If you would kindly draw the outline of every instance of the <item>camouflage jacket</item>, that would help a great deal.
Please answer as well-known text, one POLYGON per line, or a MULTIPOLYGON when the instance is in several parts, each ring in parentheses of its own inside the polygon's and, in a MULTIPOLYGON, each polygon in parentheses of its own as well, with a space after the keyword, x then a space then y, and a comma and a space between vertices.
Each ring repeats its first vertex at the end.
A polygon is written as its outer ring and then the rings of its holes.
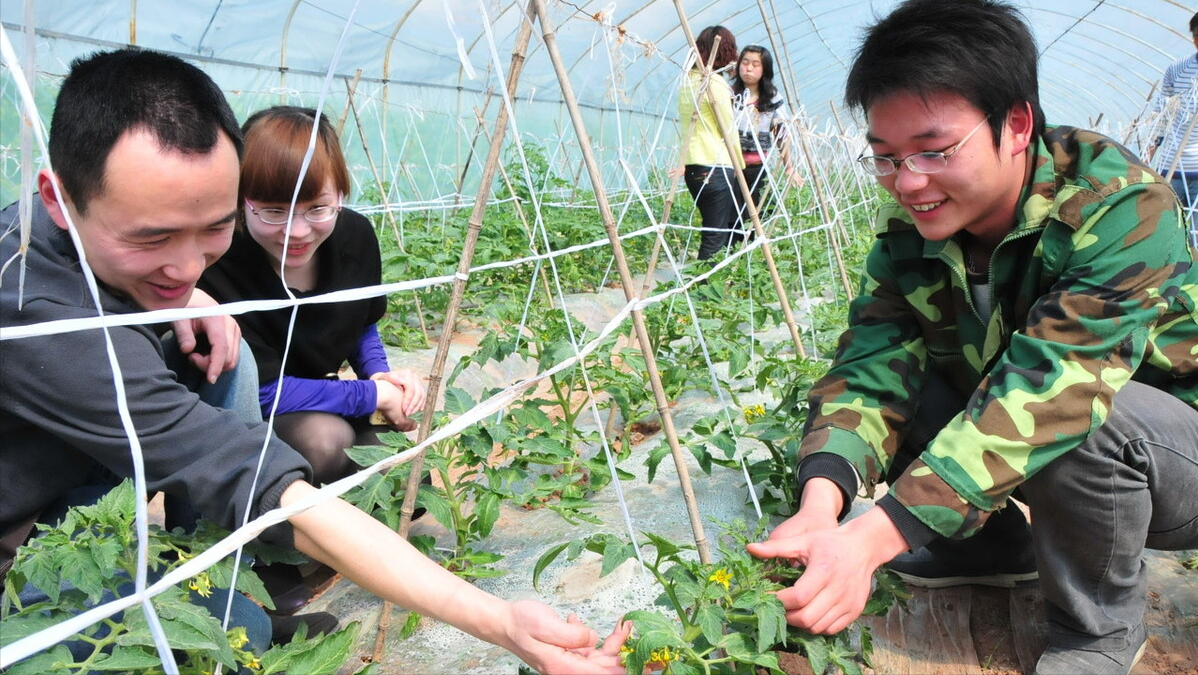
POLYGON ((980 316, 968 288, 962 250, 956 240, 925 241, 898 204, 881 208, 878 232, 831 369, 809 392, 810 411, 800 456, 829 452, 849 460, 869 495, 892 461, 928 373, 934 369, 967 401, 963 413, 950 422, 891 487, 890 495, 937 534, 959 537, 971 535, 1020 483, 1057 457, 1080 444, 1106 420, 1115 392, 1132 379, 1158 386, 1198 409, 1198 254, 1188 248, 1183 220, 1170 187, 1124 148, 1099 134, 1067 127, 1052 127, 1034 146, 1032 178, 1021 194, 1015 226, 994 251, 989 280, 994 310, 988 319, 980 316))

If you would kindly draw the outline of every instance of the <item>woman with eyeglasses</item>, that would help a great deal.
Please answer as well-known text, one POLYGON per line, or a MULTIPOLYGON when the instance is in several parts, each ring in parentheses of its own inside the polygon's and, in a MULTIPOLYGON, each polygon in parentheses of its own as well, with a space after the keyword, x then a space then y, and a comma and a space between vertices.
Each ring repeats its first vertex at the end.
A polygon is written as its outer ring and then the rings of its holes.
MULTIPOLYGON (((743 172, 755 205, 760 212, 762 205, 760 197, 765 180, 762 174, 768 154, 777 146, 781 149, 780 155, 791 181, 797 185, 802 185, 790 164, 782 144, 787 116, 783 98, 773 81, 774 69, 772 56, 768 49, 758 45, 748 45, 741 51, 732 87, 734 96, 733 105, 742 154, 745 164, 743 172)), ((750 227, 748 214, 744 205, 746 200, 742 194, 738 204, 740 227, 750 227)))
POLYGON ((697 60, 680 88, 678 102, 679 118, 686 143, 683 173, 686 185, 700 214, 702 227, 698 259, 705 260, 737 241, 737 196, 739 192, 733 164, 744 166, 739 151, 733 156, 728 152, 717 118, 717 112, 727 126, 733 124, 732 91, 722 71, 737 62, 737 50, 734 35, 724 26, 709 26, 701 31, 696 40, 697 60), (704 67, 711 60, 712 72, 709 78, 704 76, 704 67))
MULTIPOLYGON (((281 105, 254 113, 243 125, 245 144, 240 183, 244 221, 227 254, 205 272, 199 286, 219 301, 287 299, 286 286, 297 299, 381 283, 380 247, 369 219, 342 205, 351 184, 336 132, 323 114, 316 123, 316 110, 281 105), (292 210, 291 201, 315 124, 317 131, 315 148, 292 210)), ((407 432, 416 425, 407 417, 423 407, 426 392, 421 378, 410 369, 391 370, 375 324, 386 311, 386 296, 298 306, 293 335, 288 340, 291 308, 243 313, 236 318, 257 362, 261 384, 260 401, 265 417, 271 410, 281 386, 273 431, 310 461, 317 485, 349 475, 355 467, 344 451, 352 445, 378 444, 376 433, 388 427, 407 432), (338 372, 347 360, 359 379, 339 379, 338 372), (388 426, 373 425, 370 420, 377 410, 388 426)))

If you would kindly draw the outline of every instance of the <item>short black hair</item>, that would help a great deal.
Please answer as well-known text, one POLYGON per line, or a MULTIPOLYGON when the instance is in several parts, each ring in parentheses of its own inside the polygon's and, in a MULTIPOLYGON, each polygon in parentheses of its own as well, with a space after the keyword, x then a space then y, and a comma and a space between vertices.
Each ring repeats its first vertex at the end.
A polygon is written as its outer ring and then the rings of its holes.
POLYGON ((1191 34, 1198 32, 1198 12, 1196 12, 1189 22, 1189 26, 1191 34))
POLYGON ((910 92, 925 98, 941 91, 957 94, 988 115, 996 147, 1009 111, 1027 102, 1032 109, 1034 134, 1037 138, 1044 133, 1044 115, 1039 102, 1036 45, 1023 15, 1012 6, 995 0, 906 0, 888 15, 868 28, 848 74, 845 92, 845 103, 866 113, 878 98, 897 92, 910 92))
POLYGON ((99 52, 74 60, 58 94, 51 122, 49 149, 52 168, 80 214, 85 214, 89 201, 103 191, 106 161, 119 138, 132 129, 143 129, 152 134, 164 148, 187 153, 207 153, 216 145, 222 132, 232 141, 240 158, 242 150, 241 134, 235 117, 219 87, 200 69, 176 57, 152 51, 129 48, 115 51, 99 52))

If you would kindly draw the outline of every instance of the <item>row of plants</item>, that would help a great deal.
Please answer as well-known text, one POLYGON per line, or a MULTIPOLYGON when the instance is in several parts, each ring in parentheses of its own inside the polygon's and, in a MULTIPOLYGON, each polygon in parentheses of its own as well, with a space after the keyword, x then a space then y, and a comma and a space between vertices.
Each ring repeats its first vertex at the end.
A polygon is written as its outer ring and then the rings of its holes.
MULTIPOLYGON (((497 575, 500 556, 485 546, 504 505, 554 511, 570 522, 601 526, 587 498, 614 480, 629 479, 626 462, 644 462, 652 479, 665 452, 660 447, 637 457, 628 429, 657 415, 640 349, 613 335, 584 363, 556 374, 517 405, 431 448, 425 465, 437 479, 421 487, 418 503, 451 534, 448 541, 418 535, 412 542, 453 572, 471 580, 497 575), (623 422, 614 434, 618 463, 614 474, 599 449, 598 433, 578 424, 588 405, 588 383, 609 415, 623 422)), ((701 467, 735 466, 747 438, 762 444, 769 454, 750 463, 751 478, 764 489, 767 515, 785 516, 793 501, 791 473, 803 411, 799 402, 822 364, 782 354, 749 338, 749 333, 780 325, 782 318, 764 273, 753 261, 729 267, 692 292, 697 322, 681 300, 651 307, 644 314, 668 400, 675 401, 689 391, 722 389, 734 395, 755 390, 775 392, 778 403, 770 409, 732 410, 697 423, 682 439, 701 467), (697 339, 700 330, 711 360, 728 365, 723 379, 713 381, 697 339)), ((632 555, 633 546, 650 546, 657 552, 651 570, 663 586, 662 602, 672 613, 632 613, 637 635, 628 655, 629 673, 653 661, 668 672, 745 672, 752 665, 777 670, 770 655, 777 645, 791 645, 813 661, 855 672, 854 654, 868 654, 868 638, 839 636, 829 640, 794 633, 779 617, 771 593, 799 572, 748 557, 742 543, 759 533, 741 525, 728 530, 718 563, 699 565, 692 546, 649 534, 635 544, 611 535, 594 535, 544 554, 533 579, 561 552, 572 558, 587 550, 603 555, 605 572, 632 555)), ((125 592, 134 568, 132 487, 126 485, 94 506, 74 510, 58 528, 46 528, 21 554, 6 583, 1 645, 29 635, 109 596, 125 592), (25 607, 17 594, 26 583, 45 589, 69 588, 25 607)), ((470 369, 515 358, 534 362, 541 373, 573 355, 573 344, 590 340, 582 324, 540 299, 525 310, 532 265, 474 275, 466 300, 468 322, 490 327, 476 352, 462 359, 447 379, 446 403, 434 425, 471 409, 478 401, 454 382, 470 369)), ((256 656, 245 650, 245 636, 228 630, 187 596, 229 585, 233 562, 227 560, 154 600, 184 673, 211 673, 217 664, 256 672, 327 672, 345 660, 356 638, 353 624, 317 642, 298 634, 293 642, 256 656)), ((16 665, 9 672, 153 672, 161 666, 139 610, 99 622, 74 638, 77 655, 62 644, 16 665)), ((463 211, 406 215, 404 244, 383 236, 384 278, 390 282, 452 273, 467 225, 463 211)), ((536 222, 531 196, 518 188, 510 201, 490 206, 474 264, 520 257, 530 251, 527 223, 536 222)), ((441 325, 450 289, 436 287, 389 298, 390 311, 380 327, 387 343, 409 349, 427 345, 418 325, 441 325)), ((224 533, 206 523, 192 533, 151 528, 152 573, 162 575, 219 540, 224 533)), ((575 207, 542 206, 553 249, 603 238, 603 227, 584 193, 575 207)), ((345 497, 394 528, 398 523, 399 495, 407 483, 406 466, 370 478, 345 497)), ((556 273, 566 293, 592 290, 607 282, 611 252, 603 246, 559 259, 556 273)), ((784 283, 796 289, 800 268, 811 287, 821 273, 831 279, 825 243, 817 236, 777 250, 784 283)), ((827 354, 844 306, 833 299, 805 337, 827 354)), ((406 435, 387 434, 383 446, 352 448, 351 457, 364 467, 409 446, 406 435)), ((269 598, 251 570, 242 565, 236 588, 269 606, 269 598)), ((632 268, 643 270, 651 241, 642 238, 627 245, 632 268)), ((899 594, 888 581, 879 585, 876 607, 899 594)), ((541 184, 556 185, 545 163, 531 162, 541 184)), ((272 561, 279 553, 263 548, 252 555, 272 561)), ((419 617, 409 616, 403 632, 414 631, 419 617)), ((684 193, 674 213, 691 209, 684 193)), ((670 233, 672 247, 681 249, 681 234, 670 233)), ((629 217, 625 230, 648 224, 629 217)), ((380 232, 392 231, 380 218, 380 232)))

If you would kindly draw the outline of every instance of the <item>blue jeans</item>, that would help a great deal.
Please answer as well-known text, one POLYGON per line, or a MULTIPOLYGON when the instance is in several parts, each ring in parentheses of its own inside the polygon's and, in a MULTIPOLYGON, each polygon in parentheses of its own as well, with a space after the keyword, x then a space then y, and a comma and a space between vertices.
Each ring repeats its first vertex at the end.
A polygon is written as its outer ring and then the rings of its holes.
MULTIPOLYGON (((167 367, 174 371, 178 380, 194 392, 207 404, 236 411, 247 422, 261 422, 258 394, 257 368, 248 344, 242 340, 239 361, 234 369, 221 375, 215 384, 208 383, 205 376, 180 353, 172 336, 168 334, 162 341, 167 367)), ((234 592, 229 627, 244 626, 249 640, 245 649, 261 655, 269 648, 272 633, 270 621, 262 608, 240 593, 234 592)), ((61 521, 69 507, 93 504, 118 482, 118 478, 105 470, 93 471, 94 483, 73 489, 43 511, 39 519, 40 523, 55 524, 61 521)), ((192 593, 191 603, 205 608, 218 619, 224 617, 228 596, 227 590, 219 589, 207 598, 192 593)), ((23 605, 48 600, 47 596, 38 588, 28 585, 18 594, 23 605)), ((80 641, 64 642, 78 661, 92 652, 92 646, 80 641)), ((130 581, 119 589, 122 595, 132 593, 134 584, 130 581)), ((115 599, 111 593, 105 593, 101 603, 115 599)), ((160 577, 151 574, 148 582, 152 583, 160 577)), ((106 634, 108 628, 101 626, 100 635, 106 634)), ((196 520, 192 511, 191 522, 196 520)))
POLYGON ((1172 188, 1176 194, 1183 208, 1183 212, 1188 216, 1190 224, 1191 240, 1194 246, 1198 247, 1198 196, 1198 172, 1188 172, 1176 171, 1170 182, 1172 188))

